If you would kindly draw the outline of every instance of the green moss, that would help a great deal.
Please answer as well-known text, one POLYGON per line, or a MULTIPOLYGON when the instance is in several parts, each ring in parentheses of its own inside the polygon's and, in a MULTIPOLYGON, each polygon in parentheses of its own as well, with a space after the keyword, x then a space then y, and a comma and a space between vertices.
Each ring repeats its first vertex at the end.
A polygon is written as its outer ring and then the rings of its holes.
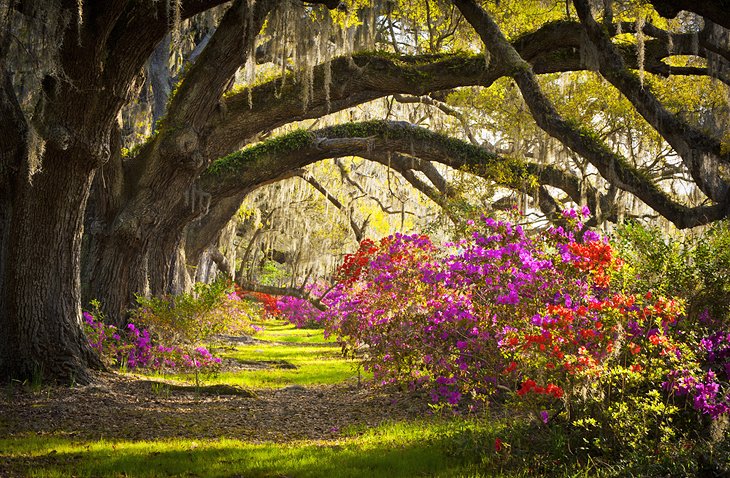
POLYGON ((365 122, 341 124, 323 129, 321 133, 323 137, 379 137, 384 139, 422 141, 436 145, 443 150, 458 164, 463 164, 465 170, 503 185, 524 187, 525 184, 536 184, 536 178, 529 173, 525 163, 517 158, 504 158, 489 152, 484 149, 461 140, 406 123, 396 123, 379 120, 365 122))
POLYGON ((418 55, 399 55, 391 52, 377 51, 367 51, 354 54, 352 58, 358 64, 362 66, 370 61, 380 59, 388 62, 398 69, 398 75, 412 81, 422 82, 429 79, 432 71, 456 70, 461 71, 470 64, 473 68, 481 70, 485 67, 483 56, 460 50, 455 52, 418 55))
MULTIPOLYGON (((509 187, 523 187, 536 184, 536 178, 530 174, 524 162, 514 157, 504 158, 464 141, 403 122, 394 122, 379 120, 347 123, 325 128, 318 132, 317 136, 324 138, 363 138, 374 137, 390 140, 422 141, 436 146, 452 159, 452 165, 459 166, 472 173, 509 187)), ((290 133, 270 139, 227 156, 216 161, 208 168, 206 175, 215 177, 235 173, 241 169, 254 167, 261 159, 272 155, 292 152, 312 145, 315 138, 313 133, 302 130, 297 130, 290 133)))
POLYGON ((206 172, 206 176, 219 176, 225 174, 233 173, 244 167, 249 167, 257 162, 262 158, 270 155, 291 152, 311 145, 314 138, 312 134, 302 129, 298 129, 290 133, 270 139, 228 155, 213 162, 206 172))

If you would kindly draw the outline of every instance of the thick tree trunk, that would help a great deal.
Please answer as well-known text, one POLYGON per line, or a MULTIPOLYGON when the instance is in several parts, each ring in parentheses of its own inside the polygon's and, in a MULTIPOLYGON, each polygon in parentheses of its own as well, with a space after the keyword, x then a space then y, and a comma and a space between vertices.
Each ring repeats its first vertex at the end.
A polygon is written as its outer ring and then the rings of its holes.
POLYGON ((184 257, 181 257, 182 239, 182 233, 178 230, 169 230, 159 236, 153 241, 148 254, 149 277, 150 293, 157 296, 178 293, 182 289, 177 282, 178 278, 178 266, 180 261, 184 261, 184 257))
POLYGON ((88 275, 89 291, 86 300, 96 299, 100 300, 106 321, 117 326, 122 326, 126 323, 128 312, 134 304, 135 293, 144 294, 149 294, 149 287, 147 275, 147 258, 138 242, 117 236, 97 238, 96 248, 92 251, 93 255, 88 275))
POLYGON ((98 356, 89 345, 83 332, 80 305, 79 262, 83 222, 83 216, 93 172, 83 160, 76 160, 63 152, 49 148, 46 152, 42 169, 31 177, 17 177, 15 193, 7 223, 7 228, 3 227, 3 247, 2 292, 4 308, 0 313, 0 379, 36 380, 85 383, 92 380, 87 368, 103 368, 98 356))

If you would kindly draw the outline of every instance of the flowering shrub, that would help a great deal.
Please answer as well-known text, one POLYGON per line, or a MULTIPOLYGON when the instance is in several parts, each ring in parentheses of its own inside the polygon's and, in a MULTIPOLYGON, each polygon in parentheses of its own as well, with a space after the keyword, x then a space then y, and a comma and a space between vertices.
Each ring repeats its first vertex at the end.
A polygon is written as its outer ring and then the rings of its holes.
POLYGON ((328 333, 336 334, 346 350, 362 350, 364 366, 381 382, 399 382, 430 387, 434 399, 457 404, 465 394, 484 396, 499 390, 512 390, 516 400, 546 423, 562 409, 575 427, 604 437, 593 442, 598 448, 622 441, 636 448, 654 440, 653 446, 665 445, 676 436, 669 424, 683 410, 666 393, 689 396, 695 408, 713 418, 728 412, 728 335, 722 332, 697 342, 703 331, 686 321, 683 301, 649 293, 639 294, 613 288, 612 279, 623 264, 608 240, 581 226, 585 211, 565 213, 571 229, 553 228, 539 235, 528 236, 520 226, 487 218, 479 226, 471 223, 470 237, 438 248, 425 236, 394 235, 375 243, 365 240, 356 254, 347 258, 339 272, 339 282, 325 299, 330 309, 322 316, 328 333))
POLYGON ((231 284, 225 280, 220 280, 210 284, 197 283, 192 293, 184 293, 176 296, 137 298, 139 306, 132 314, 134 321, 145 326, 163 343, 178 344, 189 348, 194 347, 212 335, 224 333, 231 330, 241 333, 253 333, 254 330, 250 323, 250 311, 246 301, 241 300, 231 284))
MULTIPOLYGON (((322 318, 322 310, 315 306, 311 300, 303 298, 288 296, 282 296, 277 300, 276 305, 279 317, 289 321, 298 328, 315 327, 320 327, 320 323, 322 318)), ((327 290, 323 284, 319 283, 311 283, 305 289, 307 295, 313 299, 318 299, 326 294, 327 290)))
POLYGON ((278 308, 278 299, 272 295, 258 292, 245 291, 237 284, 235 284, 235 292, 237 296, 244 300, 260 304, 263 310, 261 315, 265 318, 271 318, 279 316, 280 312, 278 308))
POLYGON ((280 316, 293 324, 298 328, 315 327, 319 325, 321 318, 322 311, 316 308, 309 300, 288 296, 282 296, 277 301, 277 307, 279 310, 280 316))
POLYGON ((196 347, 188 354, 179 346, 170 347, 162 345, 153 345, 147 329, 140 329, 132 323, 127 324, 127 331, 119 331, 115 326, 104 324, 101 320, 97 320, 91 312, 84 312, 84 324, 86 333, 92 347, 97 351, 108 366, 123 366, 130 370, 139 369, 145 369, 155 371, 173 371, 185 373, 193 372, 216 373, 220 367, 221 359, 215 357, 204 347, 196 347))

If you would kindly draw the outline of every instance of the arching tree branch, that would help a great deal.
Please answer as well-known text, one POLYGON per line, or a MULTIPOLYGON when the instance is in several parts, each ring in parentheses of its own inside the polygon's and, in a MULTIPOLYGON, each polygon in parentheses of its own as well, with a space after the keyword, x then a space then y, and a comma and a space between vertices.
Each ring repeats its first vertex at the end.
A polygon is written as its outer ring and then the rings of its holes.
POLYGON ((538 125, 549 134, 591 162, 606 180, 622 189, 635 195, 656 211, 680 228, 692 227, 714 221, 727 216, 728 212, 728 204, 722 203, 711 206, 703 206, 691 208, 677 202, 660 189, 649 177, 629 164, 624 158, 611 150, 591 131, 565 120, 557 111, 554 106, 544 94, 531 67, 506 40, 498 26, 490 16, 472 0, 454 0, 464 16, 475 29, 496 60, 510 69, 510 74, 518 85, 525 101, 538 125))
POLYGON ((718 24, 730 29, 730 15, 727 14, 730 10, 730 2, 727 0, 705 1, 685 0, 649 0, 660 15, 667 18, 674 18, 680 11, 685 10, 690 11, 705 17, 718 24))
MULTIPOLYGON (((575 202, 581 202, 581 185, 577 178, 553 166, 540 165, 500 156, 465 142, 402 122, 376 122, 353 123, 321 129, 313 132, 297 131, 243 150, 213 164, 203 177, 203 185, 217 197, 235 196, 247 190, 251 181, 262 181, 262 171, 267 171, 271 180, 288 171, 327 158, 353 155, 388 164, 388 154, 399 153, 414 165, 417 160, 434 161, 485 177, 502 186, 515 189, 535 187, 538 182, 563 189, 575 202)), ((616 177, 618 186, 637 196, 679 227, 690 227, 722 218, 726 213, 720 205, 689 207, 678 202, 657 187, 649 176, 634 168, 625 160, 606 148, 599 148, 595 145, 596 139, 590 139, 588 153, 597 157, 598 165, 605 166, 599 161, 613 161, 602 169, 616 177)), ((596 210, 595 197, 601 196, 589 187, 584 194, 596 210)), ((608 203, 599 206, 608 211, 608 203)))
POLYGON ((636 109, 666 140, 682 158, 696 184, 708 197, 717 202, 727 202, 730 188, 728 181, 723 179, 720 169, 721 164, 730 165, 730 152, 724 152, 720 140, 702 132, 668 111, 664 107, 653 94, 648 84, 644 84, 636 75, 628 71, 622 57, 614 46, 610 38, 592 17, 587 0, 574 0, 574 4, 590 40, 595 46, 598 56, 601 75, 614 85, 633 105, 636 109))

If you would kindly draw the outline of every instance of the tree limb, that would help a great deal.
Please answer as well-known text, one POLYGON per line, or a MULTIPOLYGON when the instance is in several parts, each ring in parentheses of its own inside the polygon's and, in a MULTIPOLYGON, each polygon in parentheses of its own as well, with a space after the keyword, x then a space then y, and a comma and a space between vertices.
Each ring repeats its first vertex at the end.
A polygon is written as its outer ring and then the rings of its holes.
POLYGON ((648 123, 652 125, 676 151, 683 160, 696 184, 708 197, 717 202, 727 202, 730 185, 720 173, 720 164, 730 165, 730 152, 724 152, 720 140, 702 132, 684 121, 678 116, 668 112, 653 94, 648 84, 644 84, 637 76, 627 70, 623 58, 618 52, 610 38, 592 17, 587 0, 574 0, 575 7, 591 42, 595 45, 598 55, 601 74, 625 96, 648 123))
POLYGON ((687 0, 649 0, 659 14, 666 18, 673 18, 682 10, 690 11, 707 18, 718 24, 730 29, 730 15, 727 14, 730 12, 730 1, 726 0, 705 1, 687 0))
MULTIPOLYGON (((217 197, 234 196, 247 189, 252 181, 262 181, 262 171, 268 171, 267 180, 275 180, 276 176, 326 158, 354 155, 386 164, 388 154, 398 153, 414 161, 419 160, 434 161, 490 179, 502 186, 515 189, 523 189, 537 183, 548 184, 564 190, 577 203, 581 203, 581 185, 577 178, 553 166, 543 165, 502 157, 465 142, 402 122, 373 121, 375 122, 353 123, 325 128, 313 132, 297 131, 245 149, 213 164, 203 177, 203 185, 217 197)), ((722 205, 690 207, 680 203, 657 187, 649 177, 609 150, 596 145, 597 139, 587 139, 572 131, 572 126, 568 125, 571 140, 595 160, 607 176, 614 175, 617 186, 635 195, 680 228, 704 224, 724 217, 728 214, 722 205)), ((595 196, 601 196, 589 187, 587 198, 592 209, 596 210, 595 196)), ((610 205, 602 202, 601 208, 610 210, 610 205)))
POLYGON ((563 119, 547 97, 543 93, 531 67, 506 40, 498 26, 490 16, 472 0, 453 0, 467 20, 475 29, 496 60, 510 69, 510 74, 517 84, 527 105, 538 125, 549 134, 591 162, 607 181, 635 195, 656 211, 680 228, 685 228, 708 223, 727 216, 728 204, 722 203, 711 206, 703 206, 691 208, 677 202, 654 184, 650 178, 632 166, 621 156, 611 150, 591 131, 563 119))

